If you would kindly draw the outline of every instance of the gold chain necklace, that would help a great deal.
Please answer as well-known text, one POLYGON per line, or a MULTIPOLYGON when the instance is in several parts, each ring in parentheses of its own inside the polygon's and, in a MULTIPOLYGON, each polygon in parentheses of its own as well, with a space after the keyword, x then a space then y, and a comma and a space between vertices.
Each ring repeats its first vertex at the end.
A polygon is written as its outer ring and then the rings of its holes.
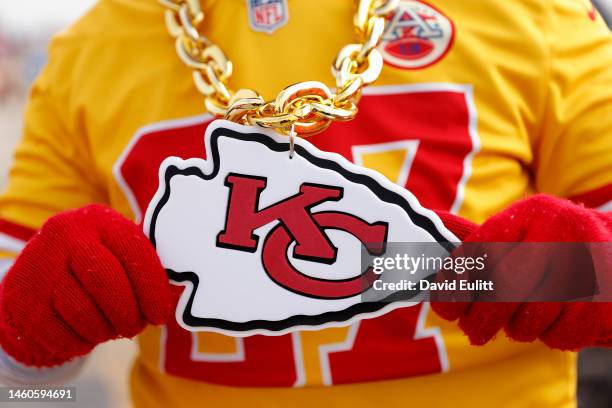
POLYGON ((400 0, 359 0, 354 19, 358 42, 344 46, 337 55, 332 65, 337 87, 334 93, 323 83, 316 81, 307 81, 291 85, 281 91, 274 100, 266 101, 253 89, 243 88, 236 91, 229 89, 228 82, 232 72, 232 64, 221 49, 200 33, 205 16, 198 0, 158 0, 165 8, 165 20, 168 31, 176 40, 176 50, 179 57, 193 72, 193 79, 197 89, 205 96, 205 107, 211 113, 237 123, 260 126, 274 129, 284 134, 293 133, 304 136, 316 134, 324 130, 334 121, 347 121, 353 119, 357 112, 357 104, 364 86, 373 82, 379 77, 383 64, 382 56, 377 48, 385 28, 385 17, 394 11, 400 0))

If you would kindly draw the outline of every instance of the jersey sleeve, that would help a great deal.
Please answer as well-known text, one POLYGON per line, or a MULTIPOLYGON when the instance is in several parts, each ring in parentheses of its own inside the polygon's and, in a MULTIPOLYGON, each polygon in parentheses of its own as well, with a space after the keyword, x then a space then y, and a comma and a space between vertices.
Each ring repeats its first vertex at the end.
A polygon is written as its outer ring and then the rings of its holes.
POLYGON ((534 142, 534 174, 537 191, 573 199, 591 207, 605 209, 612 203, 612 35, 601 17, 597 13, 590 2, 585 0, 554 0, 549 2, 545 29, 548 35, 549 57, 547 72, 543 72, 543 80, 548 84, 546 109, 541 123, 540 132, 534 142))
MULTIPOLYGON (((0 194, 0 280, 8 270, 19 252, 47 218, 60 211, 81 206, 93 202, 105 202, 104 190, 100 187, 87 142, 87 134, 74 93, 75 89, 71 81, 71 67, 78 59, 78 47, 65 45, 59 37, 52 44, 48 63, 31 89, 25 113, 23 134, 15 153, 6 190, 0 194)), ((58 367, 42 369, 24 366, 11 358, 0 347, 0 382, 10 385, 60 384, 74 377, 79 371, 85 359, 81 358, 58 367)))
POLYGON ((26 109, 22 138, 15 152, 6 190, 0 194, 0 272, 6 269, 9 259, 17 254, 22 246, 47 218, 62 210, 79 207, 91 202, 106 202, 103 191, 98 182, 91 154, 88 148, 85 118, 79 115, 78 99, 75 94, 75 87, 71 81, 71 68, 78 59, 77 47, 65 44, 62 38, 58 38, 51 44, 49 62, 31 89, 26 109))

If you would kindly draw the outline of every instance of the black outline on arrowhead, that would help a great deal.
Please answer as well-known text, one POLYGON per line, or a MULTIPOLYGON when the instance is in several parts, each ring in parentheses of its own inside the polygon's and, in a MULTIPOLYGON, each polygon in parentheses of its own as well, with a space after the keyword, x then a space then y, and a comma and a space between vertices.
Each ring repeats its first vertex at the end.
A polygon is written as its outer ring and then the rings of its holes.
MULTIPOLYGON (((169 278, 176 282, 192 282, 193 288, 182 315, 183 322, 188 326, 195 328, 204 327, 212 327, 237 332, 244 332, 261 329, 277 332, 296 326, 316 326, 332 322, 342 322, 360 314, 376 312, 390 303, 412 299, 418 292, 413 292, 408 299, 408 293, 397 292, 379 302, 361 302, 340 311, 328 312, 316 315, 297 315, 279 321, 255 320, 244 322, 237 322, 213 318, 203 318, 192 315, 191 310, 199 282, 197 274, 191 271, 179 272, 166 268, 169 278)), ((170 181, 175 175, 196 176, 206 180, 214 179, 218 175, 220 160, 217 140, 222 136, 244 141, 261 143, 274 152, 288 152, 288 143, 277 142, 268 136, 260 133, 242 133, 220 126, 212 131, 207 159, 213 161, 213 171, 206 176, 199 167, 194 166, 181 169, 172 165, 167 168, 164 175, 165 189, 151 216, 149 238, 156 247, 155 231, 158 214, 170 198, 170 181)), ((337 172, 350 182, 363 185, 369 188, 381 201, 397 205, 404 209, 413 223, 428 232, 436 241, 449 248, 455 247, 437 228, 431 219, 415 211, 402 195, 386 188, 370 176, 351 172, 335 161, 316 156, 296 143, 294 152, 317 166, 337 172)))

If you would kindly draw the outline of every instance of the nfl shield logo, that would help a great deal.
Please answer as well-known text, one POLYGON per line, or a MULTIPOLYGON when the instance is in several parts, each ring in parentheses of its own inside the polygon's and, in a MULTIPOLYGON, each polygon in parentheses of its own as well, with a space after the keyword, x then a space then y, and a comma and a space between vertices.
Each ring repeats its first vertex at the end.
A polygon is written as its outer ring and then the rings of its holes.
POLYGON ((248 9, 249 23, 251 27, 254 31, 263 32, 270 34, 287 23, 288 19, 288 11, 287 0, 246 0, 248 9))

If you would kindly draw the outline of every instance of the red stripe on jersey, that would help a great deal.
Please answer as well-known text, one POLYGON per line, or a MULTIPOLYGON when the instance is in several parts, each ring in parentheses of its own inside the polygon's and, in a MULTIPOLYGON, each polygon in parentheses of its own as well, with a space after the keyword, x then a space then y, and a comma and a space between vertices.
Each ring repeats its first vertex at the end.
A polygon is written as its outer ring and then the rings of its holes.
POLYGON ((4 219, 0 219, 0 234, 4 234, 8 236, 25 242, 29 240, 36 232, 36 230, 12 222, 4 219))
POLYGON ((597 208, 606 204, 612 200, 612 184, 607 185, 591 191, 568 198, 575 202, 584 204, 586 206, 592 208, 597 208))

